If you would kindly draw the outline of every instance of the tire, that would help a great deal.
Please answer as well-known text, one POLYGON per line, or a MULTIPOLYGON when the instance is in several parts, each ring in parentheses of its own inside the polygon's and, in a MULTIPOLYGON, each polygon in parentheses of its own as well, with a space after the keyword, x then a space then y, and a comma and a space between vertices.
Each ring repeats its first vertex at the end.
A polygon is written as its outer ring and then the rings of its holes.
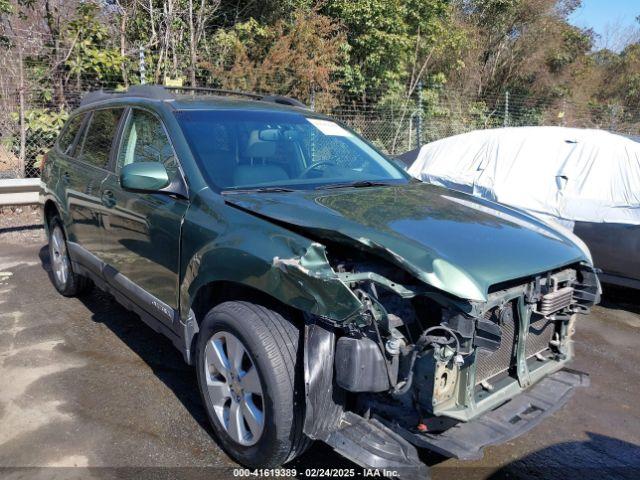
POLYGON ((65 296, 69 297, 78 296, 89 291, 93 284, 89 279, 74 272, 68 252, 66 237, 60 218, 57 215, 52 217, 49 223, 49 254, 52 273, 52 281, 58 292, 65 296))
POLYGON ((302 365, 298 355, 298 347, 300 332, 293 324, 277 312, 259 305, 242 301, 231 301, 220 304, 208 312, 200 326, 197 342, 196 365, 199 388, 210 421, 222 447, 228 455, 240 464, 249 468, 275 468, 291 460, 303 452, 312 443, 302 432, 304 417, 304 391, 302 365), (217 366, 238 364, 242 366, 234 373, 233 368, 225 370, 217 366), (244 349, 243 355, 235 356, 235 361, 230 360, 238 350, 236 339, 244 349), (255 377, 260 381, 261 396, 255 395, 255 377), (238 416, 233 417, 239 410, 244 417, 238 421, 238 416), (226 357, 226 364, 224 357, 216 356, 221 351, 226 357), (229 399, 224 399, 228 388, 229 399))

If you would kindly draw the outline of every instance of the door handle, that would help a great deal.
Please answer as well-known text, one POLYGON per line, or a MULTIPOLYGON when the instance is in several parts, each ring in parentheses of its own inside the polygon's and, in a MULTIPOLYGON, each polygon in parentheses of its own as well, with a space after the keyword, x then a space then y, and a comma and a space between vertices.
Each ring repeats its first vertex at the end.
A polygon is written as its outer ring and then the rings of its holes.
POLYGON ((113 207, 116 203, 116 199, 114 194, 112 190, 103 190, 101 197, 102 204, 109 208, 113 207))

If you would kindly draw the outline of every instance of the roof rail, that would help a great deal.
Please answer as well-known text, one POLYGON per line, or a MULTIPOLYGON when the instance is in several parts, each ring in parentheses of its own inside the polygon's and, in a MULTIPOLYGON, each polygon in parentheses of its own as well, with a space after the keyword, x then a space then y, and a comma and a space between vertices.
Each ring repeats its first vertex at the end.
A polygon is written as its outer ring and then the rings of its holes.
POLYGON ((100 89, 102 90, 88 92, 82 96, 81 103, 80 101, 80 106, 85 106, 85 105, 113 98, 116 98, 117 94, 115 93, 117 92, 107 91, 100 89))
POLYGON ((130 87, 125 91, 105 90, 101 89, 97 91, 88 92, 82 98, 80 106, 83 106, 105 100, 123 98, 130 96, 162 100, 172 99, 175 97, 162 86, 156 85, 135 85, 130 87))
POLYGON ((302 102, 294 98, 278 95, 266 95, 250 92, 224 89, 205 87, 178 87, 168 86, 164 89, 174 91, 186 91, 212 93, 216 94, 247 97, 256 100, 304 108, 308 107, 302 102))
POLYGON ((258 101, 262 101, 304 108, 308 108, 305 104, 294 98, 278 95, 264 95, 256 93, 204 87, 179 87, 155 85, 135 85, 129 87, 127 91, 100 90, 86 93, 83 97, 80 105, 83 106, 104 100, 129 97, 129 96, 161 100, 166 100, 175 99, 174 91, 198 92, 245 97, 258 101))

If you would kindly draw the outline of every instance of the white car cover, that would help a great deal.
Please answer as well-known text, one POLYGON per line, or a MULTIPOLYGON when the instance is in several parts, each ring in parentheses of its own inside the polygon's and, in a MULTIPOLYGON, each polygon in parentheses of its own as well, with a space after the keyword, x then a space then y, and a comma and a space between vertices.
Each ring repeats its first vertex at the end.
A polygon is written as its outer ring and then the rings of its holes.
POLYGON ((551 219, 573 230, 574 221, 618 223, 640 225, 640 142, 627 137, 600 130, 556 127, 515 127, 474 131, 443 139, 423 146, 414 162, 408 170, 410 174, 424 181, 469 193, 529 211, 534 214, 551 219))

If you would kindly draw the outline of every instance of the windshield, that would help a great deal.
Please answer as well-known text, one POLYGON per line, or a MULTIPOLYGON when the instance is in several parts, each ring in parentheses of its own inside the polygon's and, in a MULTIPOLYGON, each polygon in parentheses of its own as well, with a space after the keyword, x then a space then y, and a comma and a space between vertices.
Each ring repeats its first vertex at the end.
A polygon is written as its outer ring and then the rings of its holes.
POLYGON ((225 191, 252 189, 307 189, 346 184, 371 185, 408 182, 406 174, 351 131, 332 121, 290 112, 238 110, 182 110, 176 114, 193 152, 207 180, 216 187, 225 191))

